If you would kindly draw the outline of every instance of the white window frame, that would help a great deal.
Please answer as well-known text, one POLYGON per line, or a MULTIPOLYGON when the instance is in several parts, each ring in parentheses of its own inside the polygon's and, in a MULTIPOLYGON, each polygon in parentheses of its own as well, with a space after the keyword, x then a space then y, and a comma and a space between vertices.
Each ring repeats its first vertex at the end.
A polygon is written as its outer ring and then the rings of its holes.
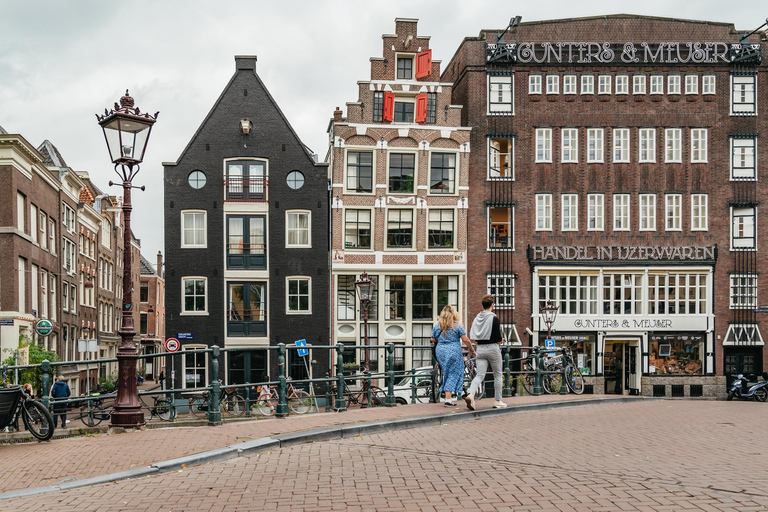
POLYGON ((48 224, 47 215, 43 211, 39 211, 38 216, 39 243, 41 248, 47 251, 48 249, 48 239, 47 230, 48 224))
POLYGON ((702 95, 712 95, 716 94, 716 75, 702 75, 702 95))
POLYGON ((487 89, 488 93, 487 106, 487 115, 514 115, 514 83, 513 76, 509 75, 489 75, 487 77, 487 89), (490 101, 494 93, 497 97, 497 101, 490 101))
POLYGON ((685 75, 685 95, 693 95, 698 94, 698 75, 693 74, 685 75))
POLYGON ((708 128, 691 128, 691 163, 708 163, 708 128))
POLYGON ((667 94, 672 95, 681 95, 681 75, 674 74, 667 77, 667 94))
POLYGON ((605 204, 604 194, 588 194, 588 208, 587 231, 604 231, 604 202, 605 204))
POLYGON ((598 75, 598 94, 604 95, 611 94, 611 75, 598 75))
POLYGON ((691 194, 691 231, 708 231, 708 194, 691 194))
POLYGON ((753 274, 746 273, 742 274, 731 274, 729 279, 730 283, 729 304, 730 309, 755 309, 758 305, 757 297, 758 295, 758 274, 753 274))
POLYGON ((536 194, 535 200, 536 206, 536 210, 535 231, 552 231, 552 194, 536 194))
POLYGON ((181 222, 181 234, 180 247, 184 249, 189 248, 199 249, 200 248, 207 248, 207 210, 183 210, 180 212, 181 222), (188 230, 185 226, 185 221, 188 216, 192 217, 193 223, 202 214, 203 224, 202 228, 192 225, 194 226, 188 230), (193 239, 192 243, 186 243, 186 236, 188 232, 192 233, 193 239), (201 231, 202 229, 202 242, 196 243, 197 234, 201 231))
POLYGON ((604 163, 604 128, 587 128, 587 162, 592 163, 604 163))
MULTIPOLYGON (((206 276, 182 276, 181 281, 181 309, 179 314, 183 316, 205 316, 209 314, 208 311, 209 302, 208 295, 209 288, 206 276), (203 311, 197 311, 193 310, 189 311, 186 310, 186 292, 185 294, 186 282, 190 280, 197 281, 203 281, 204 291, 204 296, 205 307, 203 311)), ((197 295, 193 295, 195 298, 197 295)))
POLYGON ((627 95, 629 92, 628 86, 629 82, 629 75, 616 75, 615 79, 616 83, 615 88, 615 94, 627 95))
POLYGON ((681 144, 682 138, 682 128, 665 128, 665 163, 682 163, 682 158, 681 144))
POLYGON ((731 219, 730 225, 731 227, 730 247, 731 251, 748 250, 756 250, 757 246, 757 214, 756 207, 731 207, 730 215, 731 219), (743 229, 746 231, 751 231, 751 234, 741 238, 751 239, 751 242, 735 242, 736 223, 738 218, 743 219, 743 229), (751 221, 747 220, 751 218, 751 221))
MULTIPOLYGON (((285 248, 312 248, 312 227, 311 210, 306 210, 294 209, 292 210, 286 210, 285 219, 285 248), (296 216, 297 218, 303 215, 307 215, 307 225, 306 229, 307 235, 307 243, 290 243, 290 236, 291 228, 289 224, 291 217, 296 216)), ((301 233, 305 228, 296 228, 301 233)), ((299 236, 296 240, 300 240, 299 236)))
POLYGON ((578 128, 561 128, 561 163, 578 163, 578 128))
POLYGON ((183 350, 188 351, 194 351, 199 350, 199 353, 195 352, 195 360, 198 357, 203 357, 204 367, 195 367, 193 373, 197 374, 197 371, 202 370, 203 382, 197 383, 192 383, 191 387, 187 385, 187 381, 186 377, 187 373, 186 358, 192 352, 185 354, 182 360, 183 367, 182 376, 182 387, 185 389, 189 388, 190 389, 207 386, 209 377, 208 364, 208 352, 202 351, 210 347, 205 345, 197 344, 184 344, 183 350))
POLYGON ((568 231, 578 231, 578 194, 561 194, 561 231, 565 232, 568 231))
POLYGON ((665 231, 682 231, 682 194, 665 194, 665 231))
POLYGON ((649 162, 652 163, 656 162, 656 128, 639 128, 639 155, 638 162, 643 163, 649 162))
POLYGON ((559 94, 559 75, 555 74, 546 75, 546 92, 548 95, 553 94, 559 94))
POLYGON ((581 75, 581 85, 580 94, 594 94, 594 75, 586 74, 581 75))
POLYGON ((570 74, 563 76, 563 94, 570 95, 575 95, 577 92, 577 76, 570 74))
POLYGON ((630 194, 613 194, 613 231, 630 231, 630 202, 631 198, 630 194))
POLYGON ((630 128, 613 128, 613 163, 630 163, 630 128))
POLYGON ((730 115, 757 115, 757 84, 756 75, 739 76, 731 75, 730 79, 731 83, 730 92, 730 115), (742 91, 736 93, 736 84, 743 84, 742 91), (747 101, 751 95, 752 102, 747 101), (735 101, 740 99, 742 101, 735 101))
POLYGON ((494 309, 515 309, 515 277, 511 274, 491 274, 487 276, 487 293, 495 297, 494 309))
POLYGON ((664 79, 663 75, 654 74, 650 76, 650 91, 649 91, 651 95, 659 95, 664 93, 664 79))
POLYGON ((515 137, 490 137, 487 139, 488 149, 488 169, 487 180, 514 180, 515 170, 514 165, 515 137), (495 163, 493 159, 503 155, 507 155, 507 166, 509 171, 507 176, 492 176, 491 172, 494 166, 498 169, 500 168, 498 161, 495 163), (496 140, 509 140, 509 153, 502 153, 498 150, 494 153, 495 148, 492 143, 496 140))
POLYGON ((427 251, 437 251, 454 250, 457 246, 457 233, 456 224, 458 215, 456 210, 449 207, 443 208, 431 208, 427 210, 426 228, 425 237, 427 251), (431 222, 437 222, 438 226, 443 226, 442 213, 444 211, 450 211, 452 216, 451 221, 451 236, 452 246, 431 246, 429 235, 431 222), (438 213, 438 219, 433 219, 431 215, 433 213, 438 213))
POLYGON ((539 95, 542 94, 542 75, 538 74, 530 74, 529 77, 529 94, 535 94, 539 95))
POLYGON ((757 153, 756 149, 757 141, 756 137, 741 138, 731 137, 730 142, 731 155, 730 162, 730 181, 741 180, 756 180, 757 160, 756 162, 757 153), (745 169, 750 171, 748 173, 743 170, 745 169), (736 152, 740 147, 741 151, 736 152), (751 158, 751 164, 748 162, 751 158), (737 168, 737 161, 739 164, 737 168))
POLYGON ((536 156, 535 163, 552 163, 552 128, 536 128, 535 137, 536 135, 536 156))
POLYGON ((646 75, 633 75, 633 95, 646 95, 646 75))
POLYGON ((640 194, 639 197, 640 212, 639 217, 640 220, 639 231, 656 231, 656 194, 640 194))
MULTIPOLYGON (((286 302, 286 315, 312 315, 312 280, 311 276, 299 275, 293 276, 286 276, 285 285, 286 294, 285 298, 286 302), (303 310, 300 309, 295 311, 290 311, 290 299, 291 295, 290 290, 290 285, 291 281, 308 281, 308 290, 307 294, 308 300, 308 310, 303 310)), ((303 295, 299 293, 296 295, 300 297, 303 295)))
POLYGON ((48 227, 49 244, 48 244, 51 254, 55 255, 57 254, 56 243, 56 236, 57 238, 56 229, 56 223, 53 217, 49 217, 49 229, 48 227))

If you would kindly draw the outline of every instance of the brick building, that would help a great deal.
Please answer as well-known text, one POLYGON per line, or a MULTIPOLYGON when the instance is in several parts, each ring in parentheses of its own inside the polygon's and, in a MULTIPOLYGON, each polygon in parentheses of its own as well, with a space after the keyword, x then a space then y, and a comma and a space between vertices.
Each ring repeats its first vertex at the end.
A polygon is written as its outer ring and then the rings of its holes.
POLYGON ((592 391, 663 396, 723 396, 727 374, 762 372, 764 356, 763 316, 755 311, 766 291, 760 272, 767 262, 758 250, 758 198, 766 193, 758 178, 758 163, 766 161, 765 145, 758 145, 758 133, 765 130, 765 118, 756 113, 767 91, 761 32, 742 40, 732 24, 622 15, 510 24, 506 30, 482 30, 478 37, 464 39, 441 78, 454 83, 453 102, 464 106, 462 124, 472 127, 468 215, 470 224, 488 227, 469 231, 468 272, 470 313, 476 313, 478 298, 487 291, 503 298, 508 311, 500 313, 501 320, 529 333, 525 344, 540 345, 548 332, 538 313, 548 299, 560 307, 553 337, 558 344, 575 343, 577 361, 592 391), (511 208, 510 234, 515 242, 502 246, 495 208, 511 208), (498 168, 508 158, 508 173, 498 168))
MULTIPOLYGON (((347 104, 347 115, 337 108, 328 130, 331 145, 328 155, 332 185, 331 215, 332 231, 332 342, 363 346, 364 316, 359 309, 354 283, 364 271, 377 284, 368 313, 368 335, 371 346, 395 342, 395 370, 431 365, 430 332, 445 304, 456 306, 466 324, 466 224, 469 160, 469 130, 460 126, 461 107, 451 103, 452 84, 440 80, 440 61, 432 59, 429 37, 417 35, 417 19, 395 19, 395 33, 382 35, 382 55, 371 59, 371 78, 358 82, 358 99, 347 104), (414 344, 426 347, 422 350, 404 350, 398 347, 414 344)), ((384 371, 385 351, 370 350, 370 369, 384 371)), ((352 366, 363 363, 363 351, 346 351, 344 360, 352 366)))
MULTIPOLYGON (((156 268, 144 257, 140 256, 140 285, 139 298, 140 312, 139 333, 141 341, 141 354, 154 354, 162 352, 165 339, 165 281, 163 277, 163 260, 162 253, 158 252, 156 262, 156 268)), ((147 380, 157 380, 165 363, 156 357, 142 361, 147 380)))

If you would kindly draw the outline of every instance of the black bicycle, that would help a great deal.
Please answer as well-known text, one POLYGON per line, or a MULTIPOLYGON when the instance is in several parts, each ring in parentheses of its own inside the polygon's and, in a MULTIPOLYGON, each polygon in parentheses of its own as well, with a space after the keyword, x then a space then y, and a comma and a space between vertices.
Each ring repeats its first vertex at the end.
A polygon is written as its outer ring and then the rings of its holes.
MULTIPOLYGON (((347 408, 353 403, 360 405, 368 404, 369 407, 378 406, 384 406, 386 402, 386 393, 380 388, 376 386, 370 386, 370 393, 371 399, 369 404, 368 401, 369 381, 365 378, 360 390, 356 391, 352 391, 349 387, 346 380, 344 381, 343 394, 344 401, 347 408)), ((332 385, 329 390, 330 401, 331 407, 335 408, 337 393, 338 395, 337 387, 332 385)))
MULTIPOLYGON (((557 372, 555 373, 542 373, 542 387, 544 392, 548 394, 558 393, 562 382, 562 354, 555 356, 546 356, 542 358, 542 370, 545 372, 557 372)), ((533 391, 535 387, 535 377, 536 373, 533 354, 526 359, 522 360, 522 369, 524 373, 523 384, 526 393, 533 395, 533 391)))
POLYGON ((54 431, 53 422, 53 417, 45 406, 28 395, 20 385, 0 388, 0 428, 18 424, 20 415, 26 428, 34 437, 42 441, 48 441, 52 436, 54 431))
POLYGON ((175 407, 170 399, 156 395, 152 395, 153 402, 152 406, 148 405, 144 400, 144 396, 140 395, 139 396, 143 408, 149 411, 149 416, 145 418, 148 422, 155 416, 164 421, 170 421, 175 418, 176 414, 175 407))
POLYGON ((104 405, 104 396, 102 398, 98 392, 90 394, 89 396, 97 398, 86 399, 80 409, 78 415, 74 419, 81 419, 86 426, 90 427, 94 427, 98 425, 104 420, 108 420, 110 416, 109 408, 104 405))

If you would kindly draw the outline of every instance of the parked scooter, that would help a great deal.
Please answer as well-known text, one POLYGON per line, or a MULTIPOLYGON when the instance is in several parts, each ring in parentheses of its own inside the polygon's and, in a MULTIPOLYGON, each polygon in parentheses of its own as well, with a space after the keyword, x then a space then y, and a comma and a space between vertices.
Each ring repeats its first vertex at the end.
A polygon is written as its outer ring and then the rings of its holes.
POLYGON ((757 383, 748 383, 746 377, 742 374, 737 375, 731 386, 727 396, 727 400, 731 400, 735 397, 739 399, 750 400, 757 400, 763 402, 768 401, 768 372, 763 372, 762 376, 763 380, 757 383))

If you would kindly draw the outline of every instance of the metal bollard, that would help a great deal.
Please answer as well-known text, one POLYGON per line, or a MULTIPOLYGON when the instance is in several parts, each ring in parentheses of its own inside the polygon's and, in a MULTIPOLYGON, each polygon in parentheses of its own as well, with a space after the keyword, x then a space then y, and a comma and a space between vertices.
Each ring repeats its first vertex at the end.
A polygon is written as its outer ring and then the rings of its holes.
POLYGON ((533 347, 536 362, 535 375, 535 382, 533 391, 533 395, 538 396, 542 395, 544 392, 542 384, 542 377, 541 370, 542 362, 541 353, 538 347, 533 347))
POLYGON ((371 380, 370 374, 366 372, 364 378, 365 376, 367 387, 367 407, 371 407, 375 406, 372 401, 371 380))
POLYGON ((246 409, 245 414, 246 418, 251 416, 250 412, 251 406, 250 393, 251 387, 250 383, 247 383, 245 390, 246 397, 245 398, 246 409))
POLYGON ((394 382, 395 378, 394 365, 394 343, 388 343, 386 348, 388 355, 387 357, 388 375, 387 379, 388 383, 388 387, 385 406, 392 407, 396 405, 396 400, 394 394, 394 382))
POLYGON ((330 372, 326 372, 325 380, 326 388, 325 398, 326 398, 325 412, 329 412, 333 410, 331 402, 331 394, 330 396, 331 383, 330 372))
POLYGON ((504 357, 504 385, 502 391, 502 397, 510 397, 513 395, 511 385, 510 362, 510 347, 507 345, 503 345, 502 349, 504 357))
POLYGON ((49 394, 51 385, 50 384, 50 361, 46 359, 42 361, 42 380, 41 401, 43 405, 48 409, 50 405, 50 399, 49 394))
POLYGON ((346 411, 346 405, 344 397, 344 387, 343 364, 343 358, 344 344, 337 344, 336 348, 337 352, 337 389, 334 409, 338 411, 346 411))
POLYGON ((417 370, 413 369, 410 371, 411 375, 411 404, 415 404, 417 395, 416 391, 416 387, 415 374, 416 371, 417 370))
POLYGON ((281 342, 278 346, 279 355, 278 360, 279 379, 278 394, 278 402, 276 410, 276 417, 284 417, 288 415, 287 392, 286 367, 285 363, 286 359, 285 355, 286 351, 285 344, 281 342))
POLYGON ((218 379, 219 371, 219 364, 218 359, 220 352, 220 347, 215 345, 211 347, 212 351, 211 371, 213 379, 212 380, 212 388, 209 392, 209 399, 207 415, 209 425, 222 425, 222 420, 219 399, 221 381, 218 379))

